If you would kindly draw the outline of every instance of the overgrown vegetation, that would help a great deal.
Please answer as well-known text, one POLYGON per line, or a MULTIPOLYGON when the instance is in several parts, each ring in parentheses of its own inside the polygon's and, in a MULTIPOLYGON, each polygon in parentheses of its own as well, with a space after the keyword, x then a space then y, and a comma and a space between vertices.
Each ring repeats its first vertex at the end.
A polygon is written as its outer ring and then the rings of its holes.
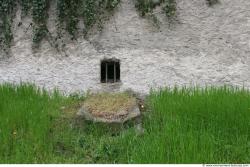
POLYGON ((33 22, 34 23, 33 28, 33 42, 37 44, 39 44, 41 41, 46 35, 48 31, 46 23, 48 16, 47 9, 48 11, 49 4, 49 0, 33 0, 32 10, 33 22))
POLYGON ((160 6, 167 17, 169 23, 172 24, 176 19, 177 13, 176 15, 177 9, 177 7, 176 0, 136 0, 136 2, 135 6, 142 17, 146 17, 152 22, 155 27, 160 28, 160 22, 158 19, 158 18, 154 12, 154 9, 158 6, 160 6))
POLYGON ((9 48, 12 40, 13 39, 13 35, 11 30, 13 14, 13 11, 15 7, 15 3, 11 0, 0 0, 0 48, 3 48, 5 50, 9 48))
POLYGON ((50 4, 56 1, 57 7, 58 18, 59 26, 58 25, 59 30, 64 29, 72 36, 72 40, 76 38, 78 27, 78 23, 80 19, 84 19, 85 29, 86 34, 92 26, 100 19, 103 14, 110 12, 119 4, 120 0, 56 0, 52 1, 48 0, 15 0, 17 1, 9 0, 0 0, 0 48, 9 48, 13 37, 11 28, 12 24, 12 19, 15 14, 18 5, 20 5, 22 10, 22 16, 25 16, 31 13, 33 20, 33 25, 32 23, 33 31, 33 43, 39 45, 40 41, 47 36, 49 32, 47 28, 48 11, 50 4))
POLYGON ((166 2, 164 9, 166 16, 170 19, 176 16, 176 12, 177 8, 176 5, 176 1, 174 0, 165 0, 166 2))
POLYGON ((102 16, 105 12, 111 12, 119 4, 120 0, 57 0, 57 4, 58 16, 61 27, 65 22, 66 26, 66 30, 75 38, 76 33, 78 28, 77 27, 80 18, 82 18, 84 22, 85 28, 85 32, 87 33, 90 29, 102 16))
MULTIPOLYGON (((56 1, 57 6, 58 20, 58 35, 54 41, 62 37, 61 31, 65 30, 71 35, 72 39, 76 39, 78 30, 78 24, 81 19, 83 19, 84 25, 84 35, 86 36, 90 29, 97 23, 101 29, 103 16, 108 13, 113 11, 113 9, 117 7, 121 0, 52 0, 54 1, 46 0, 0 0, 0 49, 7 50, 10 46, 13 38, 12 29, 12 20, 15 14, 18 5, 20 5, 22 10, 22 16, 25 16, 31 14, 33 19, 32 28, 33 26, 33 41, 35 46, 39 46, 39 44, 46 36, 50 34, 47 27, 48 11, 50 4, 56 1)), ((141 16, 150 15, 154 22, 158 22, 156 16, 154 16, 153 9, 157 6, 163 6, 162 8, 169 20, 172 20, 176 15, 176 0, 135 0, 136 4, 135 5, 139 12, 141 16)), ((206 0, 211 7, 214 4, 219 2, 219 0, 206 0)), ((57 43, 52 45, 57 46, 57 43)))
POLYGON ((176 15, 176 9, 177 11, 176 5, 176 1, 174 0, 137 0, 135 7, 136 5, 136 7, 139 11, 141 15, 141 16, 145 16, 147 14, 153 14, 153 9, 157 6, 159 6, 163 4, 164 7, 162 8, 169 20, 175 17, 176 15))
POLYGON ((227 87, 198 89, 200 88, 184 88, 164 89, 150 94, 147 101, 148 111, 144 113, 142 125, 145 130, 143 134, 137 135, 133 126, 125 125, 121 128, 113 127, 101 124, 96 124, 77 119, 75 116, 79 104, 84 98, 78 95, 74 95, 67 97, 62 96, 57 92, 50 94, 33 86, 24 84, 20 86, 7 85, 0 85, 0 163, 222 163, 226 164, 231 163, 250 163, 250 92, 247 90, 227 87))
POLYGON ((219 3, 219 0, 206 0, 208 5, 211 6, 212 6, 219 3))

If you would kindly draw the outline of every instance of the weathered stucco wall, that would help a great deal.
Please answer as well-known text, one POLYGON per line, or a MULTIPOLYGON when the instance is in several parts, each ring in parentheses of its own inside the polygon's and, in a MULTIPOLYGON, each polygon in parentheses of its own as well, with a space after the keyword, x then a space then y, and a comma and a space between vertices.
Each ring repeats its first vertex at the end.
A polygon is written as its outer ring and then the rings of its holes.
MULTIPOLYGON (((30 18, 23 18, 21 27, 17 26, 20 21, 20 12, 17 12, 17 18, 15 18, 14 33, 14 41, 11 50, 11 56, 0 60, 0 82, 10 82, 17 83, 21 81, 33 82, 48 89, 52 89, 56 87, 60 90, 68 92, 95 90, 103 90, 106 86, 100 83, 100 60, 104 58, 110 58, 114 57, 121 60, 121 83, 115 87, 121 91, 129 88, 142 93, 147 93, 151 87, 198 84, 199 85, 217 85, 226 84, 250 87, 250 1, 246 0, 220 0, 221 4, 211 7, 207 6, 205 0, 177 0, 178 8, 178 22, 169 27, 163 14, 156 11, 158 17, 161 22, 161 28, 157 29, 146 19, 142 19, 135 10, 133 0, 122 0, 121 4, 118 8, 115 13, 105 25, 102 32, 91 37, 91 43, 85 40, 81 37, 76 41, 66 40, 65 53, 58 53, 45 39, 41 46, 40 51, 33 53, 31 48, 32 44, 32 29, 28 28, 31 20, 30 18)), ((55 33, 55 12, 52 7, 49 12, 51 16, 48 22, 50 31, 55 33)))

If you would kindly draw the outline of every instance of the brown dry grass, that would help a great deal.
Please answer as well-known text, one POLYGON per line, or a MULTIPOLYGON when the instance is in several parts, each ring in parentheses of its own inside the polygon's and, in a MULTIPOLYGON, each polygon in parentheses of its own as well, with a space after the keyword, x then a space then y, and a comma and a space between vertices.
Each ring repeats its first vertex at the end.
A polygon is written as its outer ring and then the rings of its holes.
POLYGON ((99 113, 116 114, 120 111, 127 111, 131 109, 135 104, 136 106, 136 99, 128 94, 126 93, 101 93, 99 94, 91 95, 85 100, 84 105, 90 112, 95 113, 99 113))

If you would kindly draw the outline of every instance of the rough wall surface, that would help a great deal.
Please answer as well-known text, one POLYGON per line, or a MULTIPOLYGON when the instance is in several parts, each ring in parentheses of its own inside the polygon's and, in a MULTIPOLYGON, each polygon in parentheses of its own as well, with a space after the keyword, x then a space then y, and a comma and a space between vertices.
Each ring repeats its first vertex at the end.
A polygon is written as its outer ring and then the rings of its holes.
MULTIPOLYGON (((98 90, 103 90, 110 86, 100 83, 100 61, 104 58, 118 58, 121 62, 121 83, 110 87, 119 90, 124 90, 129 88, 142 93, 148 93, 151 88, 156 88, 165 86, 182 85, 220 85, 225 84, 250 87, 250 1, 246 0, 220 0, 222 3, 212 7, 207 6, 205 0, 177 0, 178 8, 178 22, 173 25, 169 26, 163 13, 155 11, 160 21, 160 29, 155 28, 151 22, 146 19, 141 18, 135 10, 133 0, 122 0, 122 1, 115 13, 105 25, 103 31, 91 37, 90 42, 85 40, 81 37, 76 41, 67 41, 65 48, 65 53, 59 53, 50 45, 48 41, 44 40, 39 51, 35 53, 32 50, 32 29, 29 28, 30 18, 20 18, 20 10, 16 15, 14 29, 14 41, 11 50, 11 56, 8 58, 0 59, 0 83, 6 82, 17 83, 21 81, 28 82, 33 82, 38 85, 50 89, 57 88, 68 93, 72 93, 77 91, 98 90), (19 27, 17 26, 19 21, 24 23, 19 27)), ((55 11, 51 8, 49 12, 51 16, 48 22, 49 28, 51 32, 55 32, 55 11)))

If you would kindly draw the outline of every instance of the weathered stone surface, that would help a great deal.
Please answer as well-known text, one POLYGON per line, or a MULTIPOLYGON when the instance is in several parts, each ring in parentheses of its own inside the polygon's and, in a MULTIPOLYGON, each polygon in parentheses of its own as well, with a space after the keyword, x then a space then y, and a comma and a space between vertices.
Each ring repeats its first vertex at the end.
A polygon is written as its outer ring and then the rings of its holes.
POLYGON ((131 120, 140 116, 140 111, 137 105, 135 106, 134 106, 132 110, 127 111, 123 111, 125 110, 115 112, 111 115, 105 116, 96 116, 92 114, 92 113, 88 111, 88 109, 83 106, 81 108, 77 114, 78 116, 82 117, 87 120, 90 121, 96 122, 111 123, 124 123, 129 120, 131 120))
MULTIPOLYGON (((151 87, 156 88, 163 86, 184 85, 219 85, 226 84, 243 86, 250 88, 250 28, 250 1, 246 0, 220 0, 221 4, 209 8, 205 0, 177 0, 178 16, 178 23, 169 27, 169 26, 163 13, 157 11, 161 8, 155 10, 161 23, 159 30, 153 26, 151 22, 140 17, 134 7, 133 0, 123 0, 114 15, 104 26, 103 32, 97 34, 91 37, 89 42, 80 37, 75 41, 65 38, 65 51, 58 53, 45 39, 42 43, 40 51, 34 53, 31 48, 32 46, 32 29, 30 25, 32 18, 27 17, 21 20, 20 9, 14 21, 14 41, 11 50, 11 57, 7 59, 0 59, 0 83, 5 82, 19 83, 21 81, 26 81, 33 82, 40 86, 50 89, 57 88, 68 93, 88 90, 101 91, 110 87, 106 85, 100 84, 100 60, 104 58, 110 58, 114 57, 120 59, 121 63, 121 83, 113 87, 116 90, 125 90, 129 88, 142 93, 148 93, 151 87), (22 22, 22 25, 18 27, 18 22, 22 22)), ((56 31, 55 21, 56 11, 52 6, 49 12, 50 16, 48 21, 49 29, 54 35, 56 31)), ((0 58, 3 54, 4 53, 0 53, 0 58)))

